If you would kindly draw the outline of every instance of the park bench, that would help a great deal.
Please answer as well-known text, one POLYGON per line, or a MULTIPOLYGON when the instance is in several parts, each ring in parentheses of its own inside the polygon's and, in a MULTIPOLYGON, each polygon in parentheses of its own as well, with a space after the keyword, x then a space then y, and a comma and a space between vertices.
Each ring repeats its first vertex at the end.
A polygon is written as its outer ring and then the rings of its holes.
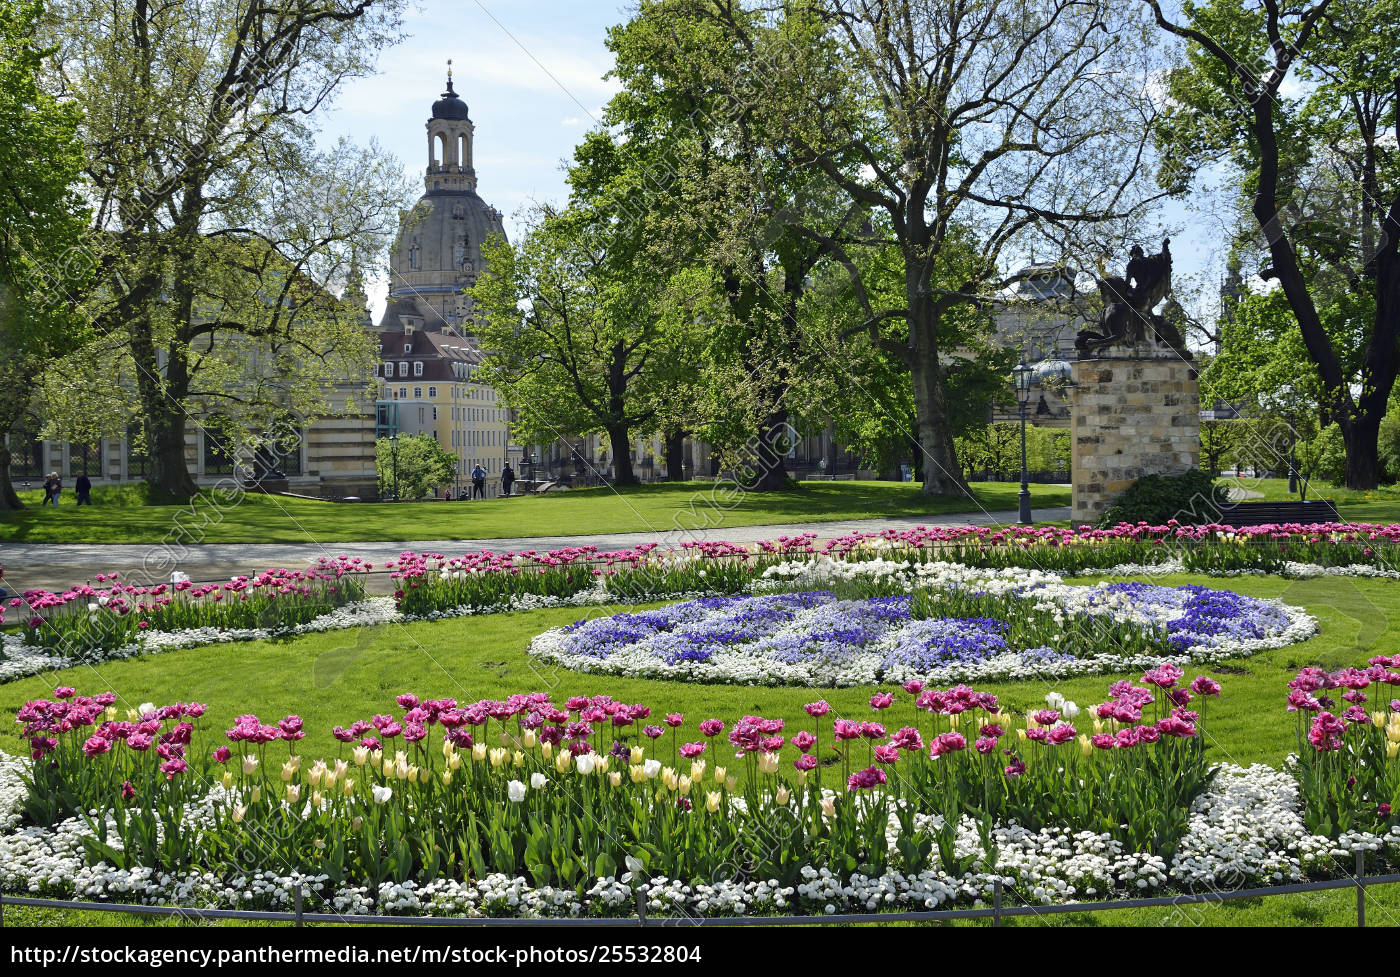
POLYGON ((1277 502, 1249 501, 1221 506, 1220 523, 1230 526, 1241 527, 1290 523, 1306 525, 1341 521, 1337 508, 1331 500, 1291 501, 1277 502))

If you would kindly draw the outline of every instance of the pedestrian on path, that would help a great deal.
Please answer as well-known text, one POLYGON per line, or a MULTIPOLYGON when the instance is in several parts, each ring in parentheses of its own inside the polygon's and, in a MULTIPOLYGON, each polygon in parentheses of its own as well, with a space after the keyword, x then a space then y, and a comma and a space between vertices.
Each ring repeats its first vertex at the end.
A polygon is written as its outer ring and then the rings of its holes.
POLYGON ((56 472, 48 474, 44 483, 45 496, 43 504, 57 506, 62 487, 61 480, 56 472))
POLYGON ((484 500, 485 496, 484 488, 487 471, 479 464, 474 467, 471 474, 472 480, 472 499, 480 498, 484 500))
POLYGON ((501 479, 503 495, 507 498, 511 496, 513 484, 515 480, 515 474, 510 464, 507 461, 502 470, 501 479))
POLYGON ((76 479, 75 484, 76 505, 80 506, 85 505, 91 506, 92 504, 90 497, 91 483, 89 476, 84 472, 76 479))

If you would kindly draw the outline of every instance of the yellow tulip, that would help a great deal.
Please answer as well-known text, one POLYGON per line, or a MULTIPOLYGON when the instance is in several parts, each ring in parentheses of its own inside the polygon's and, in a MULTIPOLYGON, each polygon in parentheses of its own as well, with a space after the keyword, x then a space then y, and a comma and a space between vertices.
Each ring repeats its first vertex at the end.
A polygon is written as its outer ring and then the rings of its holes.
POLYGON ((714 773, 714 781, 717 783, 724 783, 726 780, 726 775, 727 771, 725 767, 721 766, 716 766, 714 773))
POLYGON ((296 804, 300 798, 301 787, 297 784, 288 784, 286 788, 286 799, 289 804, 296 804))
POLYGON ((1385 712, 1378 711, 1371 714, 1371 719, 1374 726, 1378 729, 1383 728, 1387 722, 1387 717, 1385 712))
POLYGON ((643 763, 645 759, 645 751, 640 747, 635 746, 631 748, 629 755, 629 762, 634 765, 643 763))
POLYGON ((472 756, 475 761, 481 761, 486 759, 488 751, 484 743, 475 743, 472 749, 472 756))
POLYGON ((553 745, 548 742, 543 742, 540 744, 542 756, 547 760, 551 759, 553 755, 553 745))
POLYGON ((595 772, 600 774, 607 773, 609 769, 610 757, 604 753, 597 756, 595 763, 595 772))
POLYGON ((247 807, 241 804, 239 805, 235 805, 232 811, 231 820, 235 823, 241 823, 246 815, 247 807))
POLYGON ((250 792, 250 803, 256 803, 260 800, 261 794, 261 790, 260 785, 255 785, 250 792))
POLYGON ((226 790, 231 789, 233 782, 233 777, 232 773, 226 771, 221 778, 222 785, 226 790))
POLYGON ((369 750, 362 746, 354 748, 352 752, 352 758, 357 766, 364 766, 368 760, 369 750))
POLYGON ((442 752, 445 759, 450 759, 455 753, 455 747, 451 740, 444 740, 442 746, 442 752))
POLYGON ((244 755, 242 765, 242 770, 245 775, 251 775, 256 769, 259 761, 257 755, 244 755))
POLYGON ((1091 755, 1093 749, 1091 740, 1086 735, 1080 734, 1078 741, 1082 756, 1087 757, 1091 755))
POLYGON ((824 815, 829 817, 834 815, 835 811, 835 798, 828 796, 821 799, 821 809, 824 815))
POLYGON ((571 769, 572 765, 569 753, 567 751, 559 753, 555 760, 555 768, 560 773, 566 773, 571 769))
POLYGON ((319 791, 313 791, 311 801, 313 809, 319 810, 323 801, 323 794, 319 791))
POLYGON ((733 777, 727 777, 725 781, 726 790, 732 793, 737 789, 737 778, 733 777))
POLYGON ((281 768, 281 778, 284 783, 290 782, 297 773, 296 766, 289 762, 283 764, 281 768))
POLYGON ((706 792, 706 810, 710 813, 716 813, 719 809, 722 795, 718 792, 706 792))
POLYGON ((524 765, 525 757, 522 751, 516 750, 512 756, 513 766, 520 767, 524 765))
POLYGON ((492 748, 489 752, 490 763, 493 768, 498 768, 504 764, 508 752, 503 748, 492 748))
POLYGON ((691 778, 687 776, 680 776, 678 783, 678 793, 683 797, 689 794, 692 784, 691 778))
POLYGON ((780 805, 786 805, 790 798, 790 793, 786 787, 781 787, 776 791, 775 798, 776 802, 780 805))
POLYGON ((608 774, 608 778, 610 786, 617 787, 621 785, 622 779, 620 771, 613 771, 608 774))
POLYGON ((692 780, 698 782, 703 780, 707 764, 704 760, 696 760, 692 762, 690 769, 690 776, 692 780))
POLYGON ((526 729, 522 736, 522 743, 527 748, 532 748, 536 745, 538 738, 534 730, 526 729))
POLYGON ((639 764, 633 764, 628 767, 631 782, 635 784, 644 782, 647 780, 643 766, 639 764))
POLYGON ((342 791, 345 796, 349 797, 353 795, 355 786, 355 781, 351 779, 346 779, 342 786, 342 791))
POLYGON ((1387 757, 1394 760, 1400 753, 1400 741, 1389 741, 1386 746, 1387 757))
POLYGON ((763 774, 772 774, 776 773, 779 767, 779 759, 778 754, 766 752, 760 755, 757 765, 758 771, 763 774))
POLYGON ((445 785, 450 785, 452 778, 452 770, 445 770, 442 774, 442 783, 445 785))
POLYGON ((419 781, 423 784, 427 784, 430 778, 430 769, 424 768, 419 771, 419 781))

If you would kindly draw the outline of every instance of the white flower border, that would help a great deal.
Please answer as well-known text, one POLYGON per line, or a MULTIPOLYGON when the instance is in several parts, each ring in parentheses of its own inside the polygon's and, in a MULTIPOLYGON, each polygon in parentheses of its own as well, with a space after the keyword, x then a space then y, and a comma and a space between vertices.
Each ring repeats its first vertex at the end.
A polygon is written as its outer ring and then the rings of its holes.
MULTIPOLYGON (((332 885, 326 877, 253 871, 228 880, 197 872, 175 877, 146 867, 123 870, 106 863, 86 865, 81 838, 91 830, 79 819, 48 827, 17 828, 28 760, 0 753, 0 888, 15 895, 243 910, 288 910, 299 885, 325 898, 308 902, 307 912, 396 915, 529 917, 626 916, 635 912, 635 889, 645 892, 648 913, 659 915, 737 916, 794 913, 872 912, 985 906, 998 878, 1013 901, 1044 905, 1136 897, 1164 891, 1244 888, 1346 874, 1356 851, 1367 851, 1388 865, 1400 864, 1400 826, 1383 835, 1350 832, 1336 839, 1310 834, 1304 829, 1296 783, 1290 775, 1265 765, 1223 766, 1211 789, 1195 802, 1182 845, 1169 864, 1157 854, 1128 852, 1107 834, 1050 828, 1035 832, 1015 825, 999 826, 991 833, 999 850, 995 869, 986 864, 977 825, 967 817, 960 823, 955 848, 958 857, 979 857, 971 872, 956 878, 935 867, 911 876, 891 869, 879 877, 856 875, 844 880, 824 866, 805 866, 797 885, 781 886, 776 880, 695 884, 669 879, 598 878, 581 898, 571 890, 529 886, 524 878, 496 874, 468 882, 441 879, 382 884, 374 894, 366 886, 332 885)), ((205 819, 223 795, 218 787, 186 816, 205 819)))

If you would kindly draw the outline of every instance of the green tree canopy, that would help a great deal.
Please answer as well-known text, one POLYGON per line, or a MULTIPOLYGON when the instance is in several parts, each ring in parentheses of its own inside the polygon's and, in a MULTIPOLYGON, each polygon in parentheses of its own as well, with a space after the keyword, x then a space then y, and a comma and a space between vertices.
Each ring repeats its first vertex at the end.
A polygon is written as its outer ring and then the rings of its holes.
POLYGON ((63 356, 81 344, 86 334, 84 299, 92 268, 80 244, 88 216, 78 191, 84 158, 77 132, 82 115, 75 104, 59 102, 40 82, 47 61, 54 52, 36 42, 45 14, 42 4, 33 0, 0 0, 0 159, 0 316, 0 487, 0 507, 18 508, 21 504, 9 481, 11 453, 6 438, 30 406, 37 377, 50 359, 63 356))

